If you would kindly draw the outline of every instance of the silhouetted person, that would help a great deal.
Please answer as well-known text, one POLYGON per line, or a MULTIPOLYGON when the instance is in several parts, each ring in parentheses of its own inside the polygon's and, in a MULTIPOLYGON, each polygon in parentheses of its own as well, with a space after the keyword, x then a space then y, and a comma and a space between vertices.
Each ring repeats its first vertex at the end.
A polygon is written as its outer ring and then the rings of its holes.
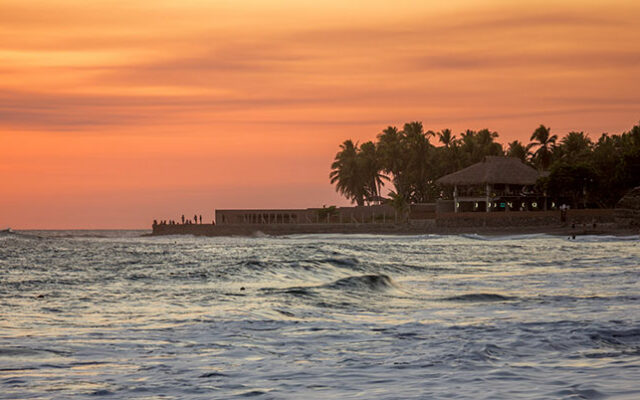
POLYGON ((197 215, 194 215, 194 224, 197 224, 198 223, 198 219, 197 215))
POLYGON ((152 226, 155 227, 158 225, 157 220, 154 219, 153 222, 152 226))
POLYGON ((563 204, 559 207, 560 209, 560 213, 562 226, 563 225, 567 222, 567 206, 564 204, 563 204))
POLYGON ((202 215, 200 215, 199 218, 200 224, 202 224, 202 215))
POLYGON ((182 224, 186 223, 185 222, 185 217, 183 214, 181 218, 182 220, 182 224))

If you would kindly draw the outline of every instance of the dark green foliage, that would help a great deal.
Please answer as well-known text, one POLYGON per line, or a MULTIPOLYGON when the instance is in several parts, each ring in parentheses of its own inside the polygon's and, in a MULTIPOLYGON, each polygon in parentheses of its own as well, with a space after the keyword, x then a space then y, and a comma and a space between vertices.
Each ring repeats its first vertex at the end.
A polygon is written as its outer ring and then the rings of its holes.
POLYGON ((360 206, 375 201, 379 196, 379 190, 383 181, 388 178, 382 174, 381 169, 380 158, 377 153, 376 147, 373 142, 366 142, 360 147, 351 140, 347 140, 340 146, 341 150, 336 155, 334 161, 331 166, 330 180, 332 184, 336 184, 336 190, 355 203, 360 206))
POLYGON ((604 133, 594 145, 588 161, 597 175, 596 182, 597 201, 600 206, 607 207, 613 207, 618 200, 630 189, 640 185, 640 125, 636 125, 628 132, 618 135, 610 136, 604 133))
POLYGON ((333 217, 337 215, 338 215, 337 207, 335 206, 328 206, 330 207, 323 206, 323 208, 317 210, 319 220, 324 222, 325 221, 329 220, 333 217))
POLYGON ((531 161, 539 170, 547 170, 551 164, 552 160, 552 153, 557 139, 557 135, 550 135, 550 128, 540 125, 533 133, 530 139, 533 142, 528 146, 531 148, 537 147, 537 150, 533 154, 531 161))
POLYGON ((336 184, 336 190, 360 205, 381 199, 380 187, 385 179, 393 183, 392 204, 431 202, 440 197, 450 197, 452 188, 441 187, 434 182, 439 178, 483 160, 485 156, 497 156, 504 155, 517 158, 543 171, 550 171, 549 175, 539 180, 538 188, 552 198, 572 202, 574 207, 592 206, 611 207, 630 189, 640 185, 640 125, 636 125, 628 132, 618 135, 603 134, 595 143, 583 132, 571 132, 559 140, 548 127, 541 125, 531 134, 531 143, 525 145, 518 141, 511 142, 505 151, 500 143, 496 142, 499 133, 484 129, 478 131, 468 130, 456 137, 448 128, 436 133, 424 130, 422 123, 416 121, 404 125, 402 131, 390 125, 377 136, 377 142, 365 142, 360 147, 349 140, 344 142, 332 165, 331 182, 336 184), (433 137, 439 146, 434 146, 430 141, 433 137))
POLYGON ((520 141, 515 140, 509 144, 506 153, 507 156, 517 158, 522 161, 526 163, 530 155, 528 146, 524 146, 520 141))
POLYGON ((434 136, 433 132, 425 132, 421 122, 412 122, 404 125, 403 130, 399 131, 394 127, 389 127, 379 134, 377 147, 380 157, 382 171, 390 175, 397 194, 411 202, 424 202, 433 196, 433 177, 431 172, 435 148, 429 141, 429 137, 434 136))
POLYGON ((410 212, 410 208, 409 204, 406 199, 402 195, 397 193, 391 190, 388 195, 390 197, 386 200, 386 204, 387 204, 392 206, 396 212, 399 217, 400 215, 400 220, 404 222, 408 217, 410 212))
POLYGON ((596 185, 597 176, 590 166, 586 164, 576 164, 558 163, 553 165, 547 181, 547 194, 553 198, 570 200, 572 208, 577 208, 585 206, 589 197, 596 185))

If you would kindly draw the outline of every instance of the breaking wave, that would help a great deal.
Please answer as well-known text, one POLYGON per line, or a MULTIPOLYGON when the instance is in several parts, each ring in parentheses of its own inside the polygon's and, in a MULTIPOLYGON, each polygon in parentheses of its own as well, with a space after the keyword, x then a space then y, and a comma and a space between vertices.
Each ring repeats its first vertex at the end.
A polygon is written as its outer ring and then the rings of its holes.
POLYGON ((452 296, 444 298, 443 300, 448 301, 473 302, 490 302, 494 301, 496 302, 513 300, 517 298, 515 297, 502 295, 498 294, 490 293, 471 293, 467 294, 452 296))
POLYGON ((379 275, 372 275, 354 276, 340 279, 330 284, 322 286, 323 288, 350 291, 383 291, 394 288, 397 288, 397 284, 387 275, 381 274, 379 275))

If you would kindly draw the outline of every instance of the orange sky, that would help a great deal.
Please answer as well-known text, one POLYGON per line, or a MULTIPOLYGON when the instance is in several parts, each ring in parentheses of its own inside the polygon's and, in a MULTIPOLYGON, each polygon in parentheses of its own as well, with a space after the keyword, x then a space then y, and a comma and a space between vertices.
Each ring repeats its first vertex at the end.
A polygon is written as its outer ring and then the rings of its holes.
POLYGON ((640 121, 640 3, 636 1, 494 1, 309 1, 305 0, 153 1, 46 1, 2 0, 0 10, 0 228, 146 228, 154 218, 167 219, 197 213, 210 220, 215 208, 268 207, 306 207, 345 203, 328 182, 329 165, 343 139, 370 140, 385 126, 420 119, 428 130, 489 128, 500 132, 500 142, 517 139, 527 142, 531 132, 542 122, 560 136, 571 130, 582 130, 597 138, 601 132, 620 133, 640 121))

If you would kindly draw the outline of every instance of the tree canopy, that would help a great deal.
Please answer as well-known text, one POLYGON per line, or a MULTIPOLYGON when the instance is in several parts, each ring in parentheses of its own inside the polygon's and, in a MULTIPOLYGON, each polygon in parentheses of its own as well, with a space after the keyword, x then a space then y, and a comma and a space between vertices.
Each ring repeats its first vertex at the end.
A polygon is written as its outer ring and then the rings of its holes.
POLYGON ((497 141, 499 134, 488 129, 463 131, 457 137, 449 128, 438 131, 425 130, 421 121, 405 123, 401 130, 391 125, 380 132, 374 141, 365 142, 360 145, 350 140, 343 142, 331 165, 330 182, 336 185, 336 190, 354 203, 361 205, 381 201, 381 188, 386 180, 392 183, 391 198, 408 203, 418 203, 431 202, 448 194, 451 189, 435 184, 438 178, 481 161, 487 156, 508 156, 517 158, 541 171, 548 171, 549 175, 540 180, 538 187, 551 197, 570 198, 577 205, 612 207, 626 191, 640 184, 640 123, 628 131, 617 135, 602 134, 596 142, 583 132, 570 132, 561 138, 551 132, 551 128, 541 125, 532 132, 530 143, 526 145, 516 140, 504 146, 497 141))

